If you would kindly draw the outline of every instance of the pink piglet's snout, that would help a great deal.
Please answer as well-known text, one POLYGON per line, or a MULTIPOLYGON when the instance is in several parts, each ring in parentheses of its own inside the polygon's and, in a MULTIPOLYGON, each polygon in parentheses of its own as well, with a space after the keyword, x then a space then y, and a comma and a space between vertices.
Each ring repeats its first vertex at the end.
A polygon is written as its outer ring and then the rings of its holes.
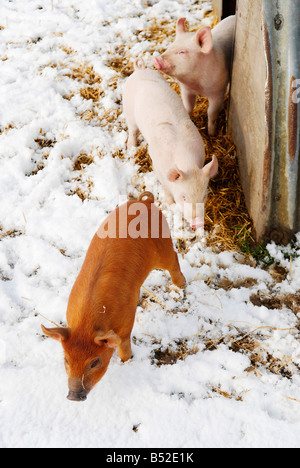
POLYGON ((152 59, 153 61, 153 63, 156 69, 159 70, 164 71, 162 70, 167 70, 168 66, 165 61, 161 56, 157 56, 152 59))
POLYGON ((204 224, 204 219, 202 218, 196 218, 194 219, 193 219, 191 224, 192 228, 196 229, 199 228, 204 227, 205 223, 204 224))

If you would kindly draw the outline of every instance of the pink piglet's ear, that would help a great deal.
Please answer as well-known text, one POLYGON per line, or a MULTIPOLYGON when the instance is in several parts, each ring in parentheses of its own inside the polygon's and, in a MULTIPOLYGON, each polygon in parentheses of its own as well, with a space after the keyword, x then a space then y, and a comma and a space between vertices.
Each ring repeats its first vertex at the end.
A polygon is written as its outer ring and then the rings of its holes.
POLYGON ((205 165, 202 170, 206 177, 211 178, 212 178, 216 176, 218 172, 218 160, 216 156, 214 155, 213 154, 212 161, 205 165))
POLYGON ((94 341, 97 345, 99 345, 104 344, 110 348, 115 348, 120 345, 121 341, 121 340, 117 334, 112 330, 108 331, 110 332, 104 333, 100 332, 95 336, 94 341))
POLYGON ((183 174, 179 169, 175 168, 174 168, 170 170, 167 177, 170 182, 174 182, 181 178, 183 178, 183 174))
POLYGON ((199 30, 195 34, 194 38, 197 44, 199 44, 201 48, 201 52, 208 54, 213 48, 213 39, 211 29, 210 27, 204 27, 199 30))
POLYGON ((178 34, 186 32, 185 24, 186 22, 186 18, 181 18, 177 21, 176 30, 176 34, 178 34))

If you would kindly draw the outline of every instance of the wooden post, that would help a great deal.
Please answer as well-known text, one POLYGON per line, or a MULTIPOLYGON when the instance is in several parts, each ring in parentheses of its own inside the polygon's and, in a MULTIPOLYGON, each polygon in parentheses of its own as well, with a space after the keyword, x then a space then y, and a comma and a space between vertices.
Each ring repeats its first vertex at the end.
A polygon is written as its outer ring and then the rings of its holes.
POLYGON ((213 8, 215 13, 218 18, 219 21, 221 21, 223 12, 223 0, 212 0, 212 2, 213 8))

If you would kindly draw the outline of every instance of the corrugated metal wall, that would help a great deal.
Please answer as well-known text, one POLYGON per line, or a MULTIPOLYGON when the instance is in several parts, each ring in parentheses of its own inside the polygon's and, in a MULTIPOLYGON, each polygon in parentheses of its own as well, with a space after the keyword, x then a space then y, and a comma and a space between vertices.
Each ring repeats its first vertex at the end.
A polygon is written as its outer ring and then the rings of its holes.
POLYGON ((300 166, 299 162, 300 128, 300 1, 291 0, 237 0, 237 20, 229 115, 229 127, 236 145, 239 158, 241 177, 249 211, 254 223, 258 240, 266 239, 278 242, 288 242, 294 232, 300 232, 300 166))

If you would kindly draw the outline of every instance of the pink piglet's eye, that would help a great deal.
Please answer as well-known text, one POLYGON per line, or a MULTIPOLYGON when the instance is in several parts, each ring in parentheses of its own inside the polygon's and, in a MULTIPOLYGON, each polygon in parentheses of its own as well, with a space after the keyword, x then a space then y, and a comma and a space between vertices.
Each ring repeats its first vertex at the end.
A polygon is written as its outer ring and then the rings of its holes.
POLYGON ((178 50, 178 54, 185 54, 186 52, 186 50, 183 50, 183 49, 179 51, 178 50))

